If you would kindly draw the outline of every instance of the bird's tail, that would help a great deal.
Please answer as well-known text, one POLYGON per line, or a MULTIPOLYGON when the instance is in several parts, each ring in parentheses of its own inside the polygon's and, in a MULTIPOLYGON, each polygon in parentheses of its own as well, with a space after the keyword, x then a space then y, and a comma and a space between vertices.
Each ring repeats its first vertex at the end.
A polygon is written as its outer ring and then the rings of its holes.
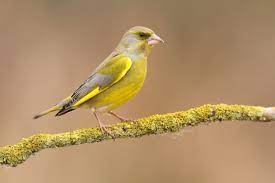
POLYGON ((36 119, 46 115, 50 113, 61 109, 60 106, 55 106, 49 109, 39 113, 34 116, 33 119, 36 119))
POLYGON ((39 113, 34 116, 33 119, 36 119, 46 115, 52 112, 61 110, 65 104, 66 105, 71 99, 71 97, 69 97, 65 99, 54 106, 55 107, 49 108, 49 109, 39 113))

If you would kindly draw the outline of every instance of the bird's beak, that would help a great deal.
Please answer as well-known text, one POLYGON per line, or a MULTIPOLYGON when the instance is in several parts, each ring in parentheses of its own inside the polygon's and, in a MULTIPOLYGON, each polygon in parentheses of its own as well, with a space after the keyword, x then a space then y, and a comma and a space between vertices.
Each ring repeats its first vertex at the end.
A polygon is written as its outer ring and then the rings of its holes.
POLYGON ((159 43, 164 43, 164 41, 158 36, 159 35, 153 34, 147 39, 148 45, 153 46, 159 43))

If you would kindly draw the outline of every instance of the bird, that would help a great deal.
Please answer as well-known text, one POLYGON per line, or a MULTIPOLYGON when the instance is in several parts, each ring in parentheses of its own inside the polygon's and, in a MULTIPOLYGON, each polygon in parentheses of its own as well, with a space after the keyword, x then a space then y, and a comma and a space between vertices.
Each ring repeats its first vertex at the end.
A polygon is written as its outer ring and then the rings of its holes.
POLYGON ((147 69, 147 59, 153 47, 158 44, 165 42, 152 30, 142 26, 136 26, 129 29, 122 37, 116 48, 114 50, 94 71, 72 94, 52 107, 44 111, 37 114, 32 118, 36 119, 56 111, 56 116, 60 116, 79 108, 82 108, 91 110, 97 121, 101 130, 111 135, 108 131, 106 127, 99 118, 98 113, 107 113, 117 118, 121 121, 128 121, 128 119, 116 114, 113 110, 121 106, 134 97, 139 92, 143 85, 146 77, 147 69))

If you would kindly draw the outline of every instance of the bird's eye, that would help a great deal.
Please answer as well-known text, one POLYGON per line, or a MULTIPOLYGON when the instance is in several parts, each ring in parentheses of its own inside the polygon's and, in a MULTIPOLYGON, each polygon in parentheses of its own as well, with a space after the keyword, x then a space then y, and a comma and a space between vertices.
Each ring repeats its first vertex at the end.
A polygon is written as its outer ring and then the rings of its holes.
POLYGON ((146 36, 144 32, 140 32, 139 35, 139 36, 143 38, 144 37, 146 36))

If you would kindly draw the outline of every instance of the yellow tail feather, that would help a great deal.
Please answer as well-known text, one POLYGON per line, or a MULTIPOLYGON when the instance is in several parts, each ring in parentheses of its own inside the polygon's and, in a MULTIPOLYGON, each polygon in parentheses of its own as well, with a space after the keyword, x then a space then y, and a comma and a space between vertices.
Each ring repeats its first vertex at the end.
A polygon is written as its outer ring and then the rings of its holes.
POLYGON ((37 114, 32 118, 35 119, 36 119, 46 115, 52 112, 56 111, 61 110, 64 105, 68 103, 71 99, 70 95, 69 97, 66 98, 57 104, 53 107, 47 110, 37 114))
POLYGON ((55 106, 47 110, 37 114, 32 118, 35 119, 36 119, 46 115, 50 113, 61 109, 61 107, 59 106, 55 106))

